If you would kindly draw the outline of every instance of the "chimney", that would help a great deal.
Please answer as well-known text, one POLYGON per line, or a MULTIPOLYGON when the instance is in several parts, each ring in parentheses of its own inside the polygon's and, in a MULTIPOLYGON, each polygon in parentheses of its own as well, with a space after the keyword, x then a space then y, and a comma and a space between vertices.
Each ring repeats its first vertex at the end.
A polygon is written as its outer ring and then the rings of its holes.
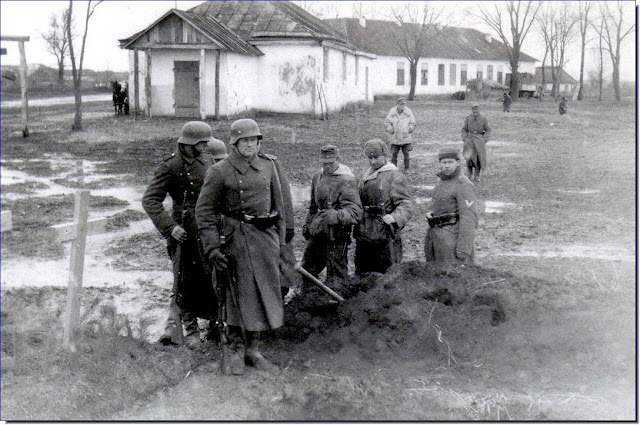
POLYGON ((493 42, 492 41, 492 37, 491 35, 487 33, 488 34, 484 34, 485 38, 485 40, 489 43, 493 42))
POLYGON ((364 17, 360 17, 359 20, 359 25, 364 28, 366 28, 366 18, 364 17))

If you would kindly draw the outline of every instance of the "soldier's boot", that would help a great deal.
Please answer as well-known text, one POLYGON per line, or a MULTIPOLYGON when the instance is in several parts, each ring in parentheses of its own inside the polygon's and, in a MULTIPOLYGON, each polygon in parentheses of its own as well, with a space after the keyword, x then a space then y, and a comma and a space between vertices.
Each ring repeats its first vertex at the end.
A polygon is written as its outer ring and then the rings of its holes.
POLYGON ((479 167, 477 168, 476 169, 475 178, 475 182, 480 182, 480 173, 481 169, 479 167))
POLYGON ((468 164, 467 165, 468 178, 471 180, 473 179, 473 166, 468 164))
POLYGON ((229 368, 232 375, 245 375, 245 358, 246 352, 244 339, 241 330, 231 330, 229 337, 229 368))
POLYGON ((185 327, 185 335, 184 340, 186 348, 194 349, 198 347, 201 342, 199 329, 197 319, 188 314, 183 314, 182 320, 185 327))
POLYGON ((181 328, 182 324, 176 322, 172 316, 170 315, 167 320, 165 330, 158 340, 158 342, 164 345, 175 345, 180 343, 175 336, 179 336, 177 332, 182 332, 181 328))
POLYGON ((256 332, 246 331, 247 339, 247 348, 245 358, 246 364, 256 367, 257 369, 273 373, 279 373, 279 368, 264 357, 259 350, 259 344, 260 332, 256 332))
POLYGON ((410 160, 408 152, 404 157, 404 166, 403 173, 406 174, 409 172, 410 168, 410 160))
POLYGON ((220 330, 216 324, 215 320, 211 319, 208 324, 207 329, 205 336, 205 339, 208 341, 216 342, 216 343, 220 342, 220 330))

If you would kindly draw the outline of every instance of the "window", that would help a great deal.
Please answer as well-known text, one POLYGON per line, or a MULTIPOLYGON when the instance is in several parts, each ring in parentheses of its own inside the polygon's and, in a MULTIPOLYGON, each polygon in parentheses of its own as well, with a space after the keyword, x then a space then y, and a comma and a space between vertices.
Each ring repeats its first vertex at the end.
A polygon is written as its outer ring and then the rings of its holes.
POLYGON ((428 65, 427 63, 423 63, 422 65, 421 63, 421 85, 428 85, 428 65))
POLYGON ((397 65, 397 85, 404 85, 405 78, 404 67, 404 62, 398 62, 397 65))
POLYGON ((505 80, 504 85, 509 86, 510 88, 511 82, 511 73, 506 73, 505 76, 505 80))
POLYGON ((342 56, 343 58, 342 69, 343 83, 346 82, 347 78, 347 54, 343 52, 342 56))
POLYGON ((445 66, 444 64, 439 64, 438 67, 438 85, 444 85, 445 66))
POLYGON ((465 64, 461 65, 460 84, 462 85, 466 85, 467 79, 467 66, 468 65, 465 64))
POLYGON ((483 78, 483 72, 482 65, 477 65, 477 67, 476 78, 481 79, 483 78))
POLYGON ((489 80, 493 80, 493 66, 491 65, 487 65, 487 77, 489 80))
POLYGON ((329 48, 325 47, 323 49, 323 80, 325 83, 328 82, 329 78, 329 48))
POLYGON ((503 80, 502 81, 503 73, 503 67, 502 65, 498 65, 497 70, 497 75, 496 79, 498 83, 502 84, 503 80))
POLYGON ((357 56, 355 56, 355 84, 358 85, 359 79, 359 57, 357 56))
POLYGON ((456 64, 450 64, 450 70, 449 85, 456 85, 456 64))

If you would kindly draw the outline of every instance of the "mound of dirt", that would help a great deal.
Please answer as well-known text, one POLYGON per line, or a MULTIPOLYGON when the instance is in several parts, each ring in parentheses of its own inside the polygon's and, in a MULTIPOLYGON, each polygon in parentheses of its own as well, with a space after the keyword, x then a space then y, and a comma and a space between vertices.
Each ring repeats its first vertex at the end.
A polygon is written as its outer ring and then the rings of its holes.
POLYGON ((508 273, 471 266, 451 266, 412 261, 393 266, 386 274, 372 273, 362 277, 354 277, 333 288, 347 300, 339 304, 317 287, 306 287, 285 308, 285 326, 275 333, 276 338, 292 342, 302 342, 317 350, 336 353, 346 347, 356 347, 363 359, 374 363, 392 357, 409 361, 421 359, 427 362, 427 368, 471 361, 476 358, 482 358, 494 349, 494 341, 501 338, 500 328, 514 316, 526 314, 537 306, 536 299, 555 300, 559 306, 567 302, 567 292, 541 281, 517 278, 508 273))

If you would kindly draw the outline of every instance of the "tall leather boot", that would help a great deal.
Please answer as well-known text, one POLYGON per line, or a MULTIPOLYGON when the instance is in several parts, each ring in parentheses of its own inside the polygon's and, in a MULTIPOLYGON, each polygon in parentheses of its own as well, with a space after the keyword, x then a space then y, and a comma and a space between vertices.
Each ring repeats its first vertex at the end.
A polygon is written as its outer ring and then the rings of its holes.
POLYGON ((470 164, 472 163, 467 162, 467 166, 468 178, 471 180, 473 180, 473 165, 470 164))
POLYGON ((259 346, 260 332, 246 331, 247 341, 247 348, 245 358, 246 364, 253 366, 260 370, 277 373, 280 369, 264 357, 259 350, 259 346))
POLYGON ((229 327, 229 368, 232 375, 245 375, 245 356, 246 354, 244 336, 242 330, 242 328, 233 326, 234 327, 229 327))

